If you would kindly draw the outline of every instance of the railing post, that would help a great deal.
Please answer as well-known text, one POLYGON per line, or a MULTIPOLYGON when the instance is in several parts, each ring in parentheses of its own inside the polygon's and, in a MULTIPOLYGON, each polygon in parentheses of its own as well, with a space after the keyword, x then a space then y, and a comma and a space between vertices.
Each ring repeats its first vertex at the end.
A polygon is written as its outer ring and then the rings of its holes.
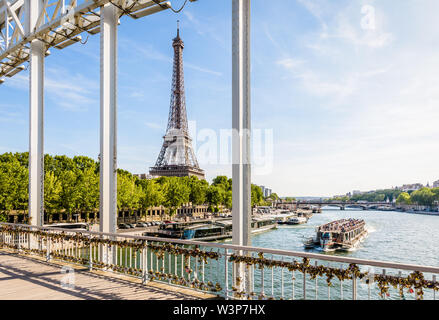
POLYGON ((148 247, 148 241, 146 241, 145 246, 143 250, 143 279, 142 283, 145 284, 149 281, 148 270, 148 257, 147 253, 148 247))
MULTIPOLYGON (((318 300, 318 276, 316 276, 315 283, 315 300, 318 300)), ((318 263, 316 260, 315 265, 317 267, 318 267, 318 263)))
POLYGON ((92 271, 93 267, 93 250, 92 243, 91 239, 92 241, 92 236, 90 235, 89 252, 89 271, 92 271))
MULTIPOLYGON (((284 269, 282 266, 281 271, 281 298, 283 301, 284 295, 284 269)), ((282 262, 284 261, 284 257, 282 257, 282 262)))
POLYGON ((225 249, 224 259, 225 267, 225 289, 224 287, 225 293, 225 299, 228 300, 229 300, 228 293, 228 271, 228 249, 225 249))
POLYGON ((295 300, 295 279, 296 281, 295 276, 295 272, 293 269, 292 274, 292 300, 295 300))
MULTIPOLYGON (((340 300, 343 300, 344 299, 343 294, 343 280, 340 280, 340 300)), ((343 271, 343 269, 344 268, 340 267, 340 271, 343 271)))
POLYGON ((355 275, 353 275, 352 292, 353 300, 357 300, 357 279, 355 275))
MULTIPOLYGON (((168 252, 168 270, 167 274, 171 275, 172 269, 172 257, 170 252, 168 252)), ((168 282, 170 285, 171 283, 171 278, 169 275, 168 282)), ((204 279, 203 277, 203 281, 204 283, 204 279)))
POLYGON ((143 284, 144 284, 148 283, 149 279, 148 272, 149 272, 148 267, 148 241, 146 241, 145 246, 145 247, 143 250, 143 284))
POLYGON ((304 271, 303 274, 303 298, 304 300, 308 299, 306 297, 306 271, 304 271))
POLYGON ((46 262, 49 262, 51 258, 51 240, 49 236, 47 238, 46 256, 46 262))

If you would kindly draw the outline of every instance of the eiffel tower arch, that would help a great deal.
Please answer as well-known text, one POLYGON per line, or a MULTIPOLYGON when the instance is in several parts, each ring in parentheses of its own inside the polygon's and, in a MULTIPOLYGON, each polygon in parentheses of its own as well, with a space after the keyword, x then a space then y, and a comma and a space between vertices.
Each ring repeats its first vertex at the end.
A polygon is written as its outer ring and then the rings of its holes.
POLYGON ((179 27, 177 30, 177 36, 173 40, 174 56, 171 101, 167 128, 162 148, 154 167, 150 168, 150 176, 174 176, 179 177, 192 176, 196 176, 201 179, 205 178, 204 171, 200 168, 192 146, 192 140, 189 134, 186 108, 184 80, 183 57, 184 42, 180 37, 179 27))

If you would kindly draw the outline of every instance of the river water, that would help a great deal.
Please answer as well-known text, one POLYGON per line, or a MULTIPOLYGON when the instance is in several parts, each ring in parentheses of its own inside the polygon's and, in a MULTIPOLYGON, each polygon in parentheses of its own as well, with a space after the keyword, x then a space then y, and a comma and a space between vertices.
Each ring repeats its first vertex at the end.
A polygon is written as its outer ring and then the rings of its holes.
MULTIPOLYGON (((405 263, 439 267, 439 216, 420 215, 397 212, 350 210, 345 211, 328 209, 319 214, 315 214, 307 224, 296 226, 281 226, 275 230, 252 236, 252 246, 304 252, 303 239, 315 236, 315 227, 326 223, 345 218, 359 218, 365 220, 369 235, 355 251, 347 252, 336 252, 324 253, 318 250, 307 250, 307 252, 353 257, 363 259, 405 263)), ((352 281, 343 281, 342 283, 335 278, 329 290, 324 276, 313 280, 308 277, 304 279, 302 274, 297 271, 293 277, 289 272, 285 272, 275 269, 270 271, 266 269, 263 273, 255 267, 254 272, 254 293, 264 292, 266 297, 283 297, 287 299, 304 299, 303 283, 305 279, 306 285, 306 299, 352 299, 352 281)), ((362 281, 358 281, 357 299, 381 299, 376 284, 369 285, 362 281)), ((400 297, 399 290, 391 287, 387 299, 404 299, 411 300, 416 299, 415 294, 404 291, 404 296, 400 297)), ((382 269, 365 266, 360 266, 361 270, 374 274, 381 273, 382 269)), ((318 261, 317 263, 332 267, 341 267, 341 264, 318 261)), ((433 299, 433 290, 425 290, 424 299, 433 299)), ((397 275, 398 270, 387 269, 387 274, 397 275)), ((403 271, 402 275, 406 276, 411 272, 403 271)), ((432 275, 425 274, 426 278, 431 280, 432 275)), ((229 268, 229 280, 233 277, 229 268)), ((282 257, 272 257, 278 260, 282 257)))
MULTIPOLYGON (((252 246, 259 247, 304 252, 303 238, 313 237, 317 226, 336 220, 347 218, 359 218, 365 220, 369 235, 355 251, 324 253, 316 249, 307 252, 353 257, 363 259, 405 263, 439 267, 439 216, 420 215, 397 212, 350 210, 345 211, 330 209, 314 215, 307 224, 296 226, 280 226, 276 229, 252 237, 252 246)), ((262 270, 255 266, 253 270, 253 291, 258 296, 263 293, 265 298, 302 299, 336 300, 345 299, 351 299, 353 295, 352 280, 340 281, 335 277, 332 281, 332 285, 328 288, 325 276, 314 279, 297 271, 295 273, 279 268, 266 268, 262 270)), ((206 279, 220 284, 223 289, 227 287, 231 296, 234 276, 233 267, 231 262, 224 263, 226 257, 222 256, 218 261, 212 261, 208 264, 203 266, 192 258, 190 265, 198 271, 203 270, 206 279)), ((182 258, 169 260, 169 257, 159 261, 153 253, 148 251, 147 256, 152 256, 148 265, 158 272, 163 265, 163 272, 183 273, 182 258)), ((357 280, 357 299, 381 299, 380 292, 376 284, 357 280)), ((385 299, 402 299, 412 300, 417 297, 406 289, 402 298, 398 289, 390 288, 389 296, 385 299)), ((333 268, 347 268, 348 264, 333 263, 319 260, 318 264, 333 268)), ((361 270, 374 274, 382 273, 382 269, 365 266, 360 266, 361 270)), ((424 299, 434 299, 432 290, 425 290, 424 299)), ((387 274, 397 275, 399 270, 386 269, 387 274)), ((265 255, 265 257, 279 260, 286 257, 265 255)), ((425 274, 426 279, 432 280, 432 275, 425 274)), ((406 276, 411 272, 403 271, 402 276, 406 276)), ((139 269, 140 257, 136 262, 139 269)), ((122 261, 126 260, 125 256, 121 256, 122 261)), ((295 259, 301 263, 302 258, 295 259)), ((205 250, 211 250, 208 245, 205 250)))
MULTIPOLYGON (((296 226, 281 226, 276 230, 253 236, 252 241, 252 246, 297 251, 305 251, 302 243, 303 237, 315 237, 315 227, 331 221, 346 218, 359 218, 365 220, 369 235, 356 251, 349 252, 326 253, 332 255, 338 255, 366 259, 435 266, 439 268, 439 216, 433 216, 396 212, 352 210, 343 211, 336 209, 329 209, 314 215, 307 224, 296 226)), ((322 253, 316 249, 309 252, 322 253)))

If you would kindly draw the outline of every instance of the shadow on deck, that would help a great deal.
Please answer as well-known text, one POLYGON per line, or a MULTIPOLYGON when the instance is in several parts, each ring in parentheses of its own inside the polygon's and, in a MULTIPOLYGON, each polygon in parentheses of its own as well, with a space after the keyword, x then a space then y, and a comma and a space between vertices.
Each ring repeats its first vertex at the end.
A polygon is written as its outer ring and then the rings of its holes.
POLYGON ((52 262, 48 263, 36 257, 21 255, 0 249, 0 300, 14 300, 18 299, 31 300, 35 299, 42 300, 131 300, 182 300, 215 299, 214 295, 200 293, 193 290, 174 287, 159 283, 151 283, 147 285, 142 285, 140 280, 98 271, 90 272, 87 268, 77 267, 62 263, 52 262), (64 266, 72 267, 73 272, 69 273, 64 266))

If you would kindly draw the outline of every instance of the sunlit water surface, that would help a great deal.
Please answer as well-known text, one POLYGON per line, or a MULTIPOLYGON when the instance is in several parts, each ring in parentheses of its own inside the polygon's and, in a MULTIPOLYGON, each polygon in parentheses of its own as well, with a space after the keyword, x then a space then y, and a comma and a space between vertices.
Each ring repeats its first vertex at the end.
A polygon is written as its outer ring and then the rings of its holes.
MULTIPOLYGON (((363 259, 405 263, 439 267, 439 216, 418 215, 399 212, 348 210, 344 211, 329 209, 320 214, 315 214, 306 225, 290 226, 280 226, 275 230, 252 236, 252 246, 304 252, 303 239, 315 236, 315 227, 336 220, 346 218, 364 218, 369 235, 356 250, 348 252, 332 252, 324 254, 353 257, 363 259)), ((295 299, 303 299, 303 275, 296 271, 294 285, 290 272, 283 272, 284 276, 282 281, 281 270, 273 270, 273 287, 271 283, 272 277, 270 270, 265 269, 262 283, 262 272, 256 266, 255 271, 254 291, 258 294, 263 291, 266 297, 273 296, 277 298, 282 295, 283 286, 283 298, 288 299, 293 299, 293 287, 295 299)), ((325 277, 321 277, 316 280, 312 280, 307 277, 306 291, 307 299, 339 299, 352 299, 352 281, 345 281, 341 284, 337 279, 333 280, 329 291, 325 277)), ((381 299, 378 288, 373 284, 369 286, 363 281, 358 281, 357 299, 381 299)), ((405 290, 404 297, 399 296, 399 290, 391 288, 387 299, 416 299, 415 295, 405 290)), ((362 271, 367 271, 371 273, 381 273, 383 269, 367 266, 360 266, 362 271)), ((319 261, 320 264, 339 268, 339 264, 319 261)), ((424 298, 433 299, 433 292, 426 290, 424 298)), ((387 274, 397 275, 398 270, 387 270, 387 274)), ((306 251, 316 253, 324 253, 316 249, 306 251)), ((228 273, 230 282, 233 276, 230 269, 228 273)), ((427 278, 431 279, 432 275, 426 274, 427 278)), ((410 273, 403 271, 403 275, 410 273)), ((275 256, 274 259, 282 259, 275 256)), ((224 271, 221 265, 221 273, 224 271)), ((270 258, 270 254, 265 256, 270 258)))

